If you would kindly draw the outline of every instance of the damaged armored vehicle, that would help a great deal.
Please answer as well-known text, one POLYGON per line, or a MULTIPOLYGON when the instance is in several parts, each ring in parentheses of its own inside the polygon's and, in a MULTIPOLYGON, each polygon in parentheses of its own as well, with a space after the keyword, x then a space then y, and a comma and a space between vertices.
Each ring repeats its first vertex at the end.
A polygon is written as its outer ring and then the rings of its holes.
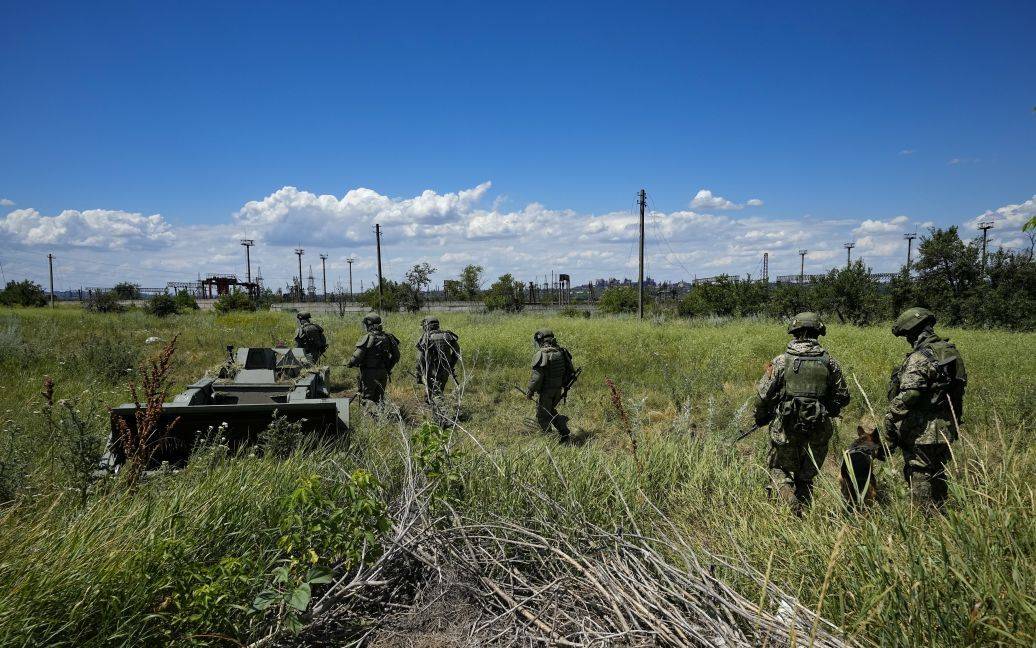
MULTIPOLYGON (((219 433, 220 441, 233 449, 255 443, 276 415, 303 424, 303 430, 327 437, 344 434, 349 428, 349 398, 331 398, 328 389, 329 367, 313 365, 301 348, 239 348, 227 347, 227 361, 218 369, 189 386, 169 403, 164 403, 157 429, 165 432, 150 444, 146 470, 153 470, 165 463, 174 468, 185 465, 198 440, 207 434, 219 433)), ((101 462, 101 469, 116 473, 127 459, 122 437, 136 433, 138 407, 129 402, 111 409, 111 433, 107 451, 101 462)))

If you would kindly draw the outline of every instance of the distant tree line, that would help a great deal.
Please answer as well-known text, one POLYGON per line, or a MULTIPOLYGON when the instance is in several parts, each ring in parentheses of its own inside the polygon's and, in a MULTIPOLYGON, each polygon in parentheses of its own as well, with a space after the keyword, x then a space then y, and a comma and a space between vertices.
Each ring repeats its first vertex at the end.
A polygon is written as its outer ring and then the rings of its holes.
MULTIPOLYGON (((862 325, 890 319, 909 306, 923 306, 935 312, 942 323, 956 326, 999 327, 1020 330, 1036 330, 1036 263, 1033 258, 1033 245, 1036 235, 1030 234, 1030 247, 1023 251, 996 250, 988 254, 984 273, 980 239, 964 242, 956 227, 933 229, 921 241, 917 259, 910 273, 905 267, 887 284, 878 282, 861 260, 847 267, 833 270, 820 278, 804 284, 770 284, 723 276, 712 283, 695 285, 674 307, 681 316, 763 316, 787 318, 803 310, 817 311, 838 322, 862 325)), ((635 312, 637 304, 636 288, 616 287, 606 290, 598 303, 602 312, 635 312)), ((655 303, 656 309, 665 307, 655 303)))

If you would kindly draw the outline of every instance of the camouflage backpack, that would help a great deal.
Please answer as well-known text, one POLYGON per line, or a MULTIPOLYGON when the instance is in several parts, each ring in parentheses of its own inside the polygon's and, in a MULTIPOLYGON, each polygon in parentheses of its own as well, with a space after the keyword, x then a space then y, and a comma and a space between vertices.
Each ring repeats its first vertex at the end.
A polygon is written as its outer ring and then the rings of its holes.
POLYGON ((455 366, 458 359, 455 343, 456 337, 452 332, 436 329, 427 333, 424 348, 424 354, 429 366, 442 366, 447 365, 451 368, 455 366))
POLYGON ((784 384, 783 396, 777 411, 782 420, 784 429, 790 432, 807 433, 827 415, 823 402, 828 395, 828 380, 831 372, 828 354, 825 352, 817 356, 802 356, 785 354, 784 384))
MULTIPOLYGON (((933 407, 941 405, 944 397, 952 407, 953 414, 960 423, 964 419, 963 402, 967 379, 964 363, 955 345, 948 340, 935 339, 919 347, 916 351, 932 362, 936 369, 938 380, 931 386, 930 403, 933 407)), ((901 373, 906 365, 905 360, 891 375, 888 397, 890 402, 900 390, 901 373)))

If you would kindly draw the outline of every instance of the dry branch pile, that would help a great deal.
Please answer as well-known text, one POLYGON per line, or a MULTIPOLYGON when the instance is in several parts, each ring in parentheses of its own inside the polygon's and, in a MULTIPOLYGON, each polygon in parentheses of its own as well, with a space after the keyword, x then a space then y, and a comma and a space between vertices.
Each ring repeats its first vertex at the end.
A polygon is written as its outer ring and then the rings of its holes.
POLYGON ((430 486, 408 461, 406 484, 393 513, 393 526, 380 557, 333 584, 314 606, 306 632, 291 641, 312 645, 347 638, 361 645, 429 646, 530 645, 593 646, 799 646, 838 647, 855 645, 834 627, 749 568, 695 551, 678 539, 675 529, 665 537, 645 537, 635 528, 610 530, 589 524, 572 524, 574 513, 529 485, 521 485, 544 504, 529 523, 500 519, 478 520, 449 509, 429 503, 430 486), (756 581, 764 595, 754 602, 716 576, 717 570, 756 581), (408 633, 407 619, 414 621, 408 633))

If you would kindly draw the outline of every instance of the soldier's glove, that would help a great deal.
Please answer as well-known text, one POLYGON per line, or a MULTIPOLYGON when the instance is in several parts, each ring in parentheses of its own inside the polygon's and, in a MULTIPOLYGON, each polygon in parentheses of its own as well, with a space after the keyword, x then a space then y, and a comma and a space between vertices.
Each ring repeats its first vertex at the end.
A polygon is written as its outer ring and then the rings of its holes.
POLYGON ((890 418, 886 416, 885 425, 885 439, 889 454, 893 454, 899 446, 900 440, 899 432, 896 423, 890 418))

